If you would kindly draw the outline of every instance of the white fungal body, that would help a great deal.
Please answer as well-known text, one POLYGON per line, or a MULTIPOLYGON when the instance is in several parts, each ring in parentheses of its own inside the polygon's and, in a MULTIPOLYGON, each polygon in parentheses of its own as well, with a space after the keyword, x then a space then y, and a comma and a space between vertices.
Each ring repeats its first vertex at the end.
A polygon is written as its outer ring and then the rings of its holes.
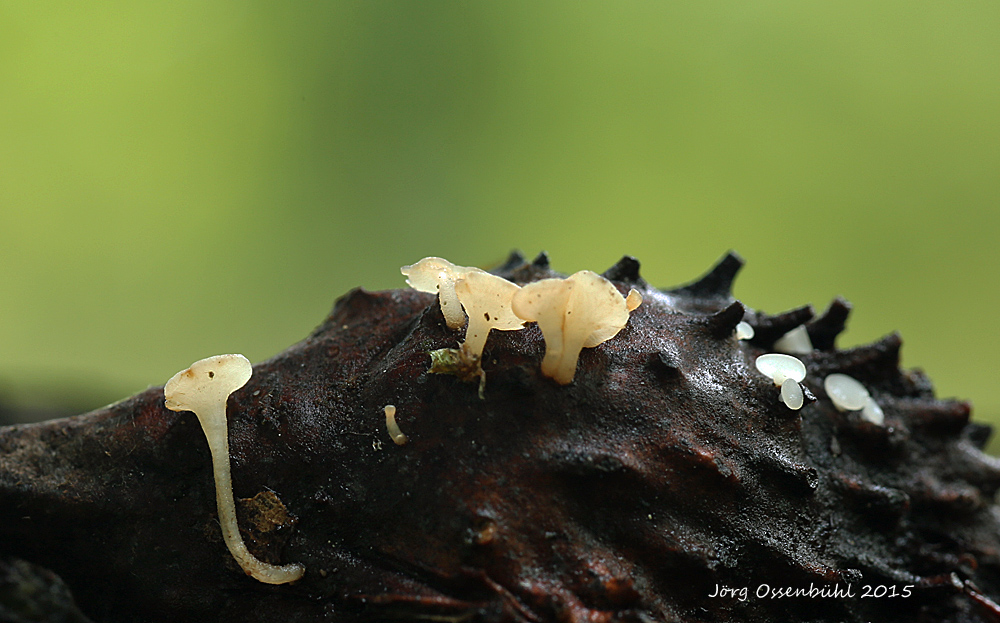
POLYGON ((782 386, 787 379, 791 379, 798 383, 804 380, 806 373, 806 368, 800 360, 790 355, 770 353, 758 357, 755 362, 756 368, 763 374, 771 378, 776 386, 782 386))
POLYGON ((787 407, 792 410, 797 410, 801 409, 804 403, 804 394, 798 382, 791 378, 786 378, 781 385, 780 395, 782 400, 787 407))
POLYGON ((796 354, 803 354, 810 353, 813 349, 810 337, 804 325, 800 325, 785 334, 774 342, 773 348, 781 353, 796 354))
POLYGON ((436 257, 426 257, 411 265, 401 267, 401 273, 407 277, 406 283, 416 290, 434 294, 438 294, 441 310, 448 326, 453 329, 458 329, 464 324, 465 318, 459 298, 455 288, 457 281, 472 272, 485 272, 478 268, 458 266, 442 258, 436 257))
POLYGON ((861 411, 861 416, 866 420, 880 426, 884 425, 884 414, 881 408, 870 395, 867 389, 855 379, 847 375, 837 373, 827 376, 824 380, 824 389, 837 409, 843 411, 861 411))
POLYGON ((522 329, 526 322, 512 313, 511 304, 513 296, 521 288, 510 281, 489 273, 480 271, 470 271, 455 282, 454 289, 462 306, 469 318, 464 341, 461 346, 463 355, 473 361, 477 361, 481 358, 489 333, 493 329, 508 331, 522 329))
POLYGON ((836 373, 828 375, 824 380, 824 388, 836 408, 842 411, 854 411, 862 409, 870 397, 868 390, 859 382, 848 375, 836 373))
POLYGON ((393 405, 386 405, 384 409, 386 420, 387 429, 390 436, 396 445, 405 445, 408 441, 408 437, 402 432, 395 419, 396 407, 393 405))
POLYGON ((516 316, 524 320, 537 322, 545 340, 546 350, 541 367, 543 374, 562 384, 568 384, 573 380, 580 352, 584 348, 591 348, 615 336, 627 324, 630 313, 641 304, 642 296, 633 288, 626 299, 609 280, 591 271, 580 271, 565 279, 545 279, 527 284, 514 293, 510 306, 516 316))
POLYGON ((737 324, 735 332, 736 338, 739 340, 748 340, 753 338, 755 334, 753 327, 745 321, 742 321, 737 324))
POLYGON ((219 520, 226 546, 244 571, 259 581, 271 584, 281 584, 297 580, 304 575, 304 566, 297 564, 277 566, 259 560, 248 551, 241 537, 237 524, 231 478, 226 409, 227 399, 232 392, 246 384, 252 374, 251 363, 240 354, 216 356, 201 360, 173 376, 164 386, 165 406, 172 411, 193 411, 199 419, 207 439, 212 456, 219 520))

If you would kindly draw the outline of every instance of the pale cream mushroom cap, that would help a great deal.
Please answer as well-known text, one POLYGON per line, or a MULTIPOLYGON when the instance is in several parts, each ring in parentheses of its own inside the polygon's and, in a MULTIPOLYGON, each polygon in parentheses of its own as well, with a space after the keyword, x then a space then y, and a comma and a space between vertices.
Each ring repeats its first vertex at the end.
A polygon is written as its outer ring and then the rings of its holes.
POLYGON ((521 288, 515 284, 498 276, 485 272, 471 271, 455 283, 455 291, 469 319, 462 348, 466 355, 477 360, 481 357, 490 331, 494 329, 507 331, 522 329, 526 321, 514 315, 510 304, 514 295, 521 288))
POLYGON ((627 324, 629 313, 641 303, 641 295, 633 289, 626 300, 609 280, 591 271, 580 271, 565 279, 546 279, 527 284, 513 295, 512 310, 520 318, 537 322, 546 342, 546 352, 542 362, 542 373, 562 384, 567 384, 573 380, 580 351, 585 347, 593 347, 613 337, 627 324))
POLYGON ((197 361, 188 368, 177 373, 164 385, 165 406, 174 411, 193 411, 200 419, 212 409, 220 404, 224 405, 229 395, 246 384, 252 374, 252 364, 241 354, 228 354, 215 356, 197 361))
POLYGON ((439 284, 443 279, 452 279, 456 273, 461 271, 461 268, 447 260, 437 257, 426 257, 413 264, 401 267, 400 272, 407 277, 406 282, 409 286, 419 291, 431 293, 437 293, 439 284))
POLYGON ((442 258, 436 257, 426 257, 411 265, 401 267, 401 273, 407 277, 406 283, 416 290, 424 292, 438 294, 442 313, 448 326, 453 329, 460 328, 464 323, 465 317, 459 300, 455 290, 455 282, 470 272, 484 272, 476 268, 458 266, 442 258))
MULTIPOLYGON (((592 287, 595 297, 605 296, 604 314, 592 314, 591 319, 596 327, 584 342, 584 347, 592 348, 612 338, 620 332, 628 322, 631 312, 638 308, 642 301, 642 295, 635 288, 631 289, 627 297, 623 297, 609 280, 590 271, 583 271, 599 278, 603 283, 595 282, 592 287)), ((575 304, 572 296, 570 304, 575 304)), ((578 296, 582 296, 579 290, 578 296)))

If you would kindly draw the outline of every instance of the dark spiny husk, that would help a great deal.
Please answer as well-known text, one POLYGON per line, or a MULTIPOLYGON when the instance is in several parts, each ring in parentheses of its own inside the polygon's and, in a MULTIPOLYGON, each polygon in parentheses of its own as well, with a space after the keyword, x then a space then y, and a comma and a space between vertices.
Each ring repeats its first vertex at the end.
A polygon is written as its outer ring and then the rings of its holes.
MULTIPOLYGON (((86 615, 99 622, 124 621, 735 621, 1000 621, 1000 543, 993 497, 1000 485, 1000 463, 980 452, 989 429, 969 422, 968 403, 936 400, 924 376, 899 370, 899 336, 845 351, 834 347, 851 307, 839 298, 817 319, 809 306, 774 316, 746 309, 729 292, 743 260, 731 253, 703 278, 680 288, 659 292, 641 280, 638 261, 628 256, 604 273, 624 293, 635 286, 645 298, 618 337, 582 353, 574 382, 562 387, 539 373, 544 344, 538 327, 491 334, 482 362, 488 378, 482 400, 476 384, 428 372, 430 350, 455 347, 462 333, 447 329, 434 296, 408 290, 348 292, 312 336, 254 369, 252 380, 228 400, 234 486, 248 547, 264 561, 304 563, 307 576, 293 585, 263 585, 242 574, 220 539, 208 449, 194 415, 167 411, 160 387, 78 418, 1 429, 0 438, 0 553, 49 567, 66 579, 86 615), (816 349, 800 357, 807 367, 807 406, 792 412, 780 402, 778 390, 753 364, 783 333, 804 323, 816 349), (824 392, 822 378, 834 372, 849 374, 864 384, 885 411, 885 427, 835 409, 824 392), (841 595, 776 599, 754 596, 760 586, 842 590, 841 595), (387 435, 383 406, 396 404, 396 420, 410 442, 397 447, 387 435), (732 329, 743 319, 757 330, 752 341, 736 341, 732 329), (749 589, 747 598, 709 597, 720 586, 749 589)), ((515 254, 497 273, 519 283, 555 276, 544 253, 530 263, 515 254)))

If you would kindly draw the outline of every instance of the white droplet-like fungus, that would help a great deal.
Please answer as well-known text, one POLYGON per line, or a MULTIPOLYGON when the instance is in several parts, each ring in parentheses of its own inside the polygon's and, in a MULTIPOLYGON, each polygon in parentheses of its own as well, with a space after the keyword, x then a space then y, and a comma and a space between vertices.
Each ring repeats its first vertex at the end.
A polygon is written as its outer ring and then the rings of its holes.
POLYGON ((739 340, 748 340, 753 338, 755 334, 753 327, 745 321, 742 321, 737 324, 735 331, 736 338, 739 340))
POLYGON ((406 283, 416 290, 429 293, 438 294, 441 310, 448 326, 453 329, 458 329, 465 323, 465 316, 455 288, 456 282, 471 272, 485 272, 478 268, 458 266, 442 258, 434 257, 426 257, 412 265, 401 267, 401 273, 407 277, 406 283))
POLYGON ((798 382, 803 381, 806 375, 806 369, 803 363, 798 359, 789 355, 770 353, 758 357, 755 362, 758 371, 772 379, 776 386, 781 386, 787 378, 798 382))
POLYGON ((793 354, 804 354, 812 352, 813 346, 807 330, 803 324, 784 334, 773 345, 774 350, 784 353, 793 354))
POLYGON ((206 436, 212 456, 219 520, 226 545, 233 556, 247 574, 264 583, 279 584, 295 581, 304 575, 304 566, 297 564, 277 566, 259 560, 248 551, 242 539, 237 524, 231 478, 226 407, 229 395, 246 384, 252 374, 251 363, 243 355, 231 354, 207 358, 196 362, 170 379, 164 387, 165 406, 172 411, 191 411, 196 414, 206 436))
POLYGON ((508 331, 522 329, 526 321, 514 315, 511 309, 511 299, 520 288, 510 281, 486 272, 470 271, 457 281, 453 287, 469 319, 465 339, 461 346, 463 357, 470 361, 477 361, 481 358, 489 333, 493 329, 508 331))
POLYGON ((881 408, 870 395, 867 389, 854 378, 844 374, 837 373, 827 376, 824 380, 824 388, 836 408, 841 411, 861 411, 861 416, 866 420, 880 426, 884 425, 884 414, 881 408))
POLYGON ((857 380, 847 375, 836 373, 827 376, 824 380, 824 388, 836 408, 841 411, 854 411, 862 409, 870 396, 868 390, 857 380))
POLYGON ((782 384, 780 394, 782 400, 787 407, 792 410, 797 410, 801 409, 804 403, 804 394, 798 382, 791 378, 786 378, 782 384))
POLYGON ((543 374, 562 384, 569 384, 573 379, 581 348, 591 348, 615 336, 628 322, 629 314, 641 304, 641 294, 633 288, 626 299, 609 280, 591 271, 580 271, 565 279, 545 279, 527 284, 515 293, 512 300, 512 309, 515 315, 525 320, 537 322, 545 340, 546 350, 541 367, 543 374))
POLYGON ((390 436, 396 445, 405 445, 408 441, 408 437, 402 432, 395 419, 396 407, 393 405, 385 405, 384 410, 386 421, 387 429, 390 436))

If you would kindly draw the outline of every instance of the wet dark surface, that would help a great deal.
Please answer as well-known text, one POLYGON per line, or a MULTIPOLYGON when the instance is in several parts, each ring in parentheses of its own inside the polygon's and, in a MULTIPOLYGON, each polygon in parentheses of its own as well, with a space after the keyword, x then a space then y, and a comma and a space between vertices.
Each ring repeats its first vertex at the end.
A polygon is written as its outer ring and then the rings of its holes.
MULTIPOLYGON (((25 559, 60 574, 92 621, 365 621, 370 620, 571 621, 993 621, 1000 588, 998 522, 991 502, 1000 482, 1000 464, 980 452, 989 430, 970 422, 967 403, 936 400, 926 377, 898 369, 900 340, 895 334, 868 346, 839 352, 834 345, 850 306, 839 300, 817 318, 809 307, 773 316, 742 308, 728 292, 742 261, 730 254, 701 281, 662 292, 641 281, 636 260, 627 257, 606 272, 623 294, 635 286, 645 298, 619 336, 582 353, 574 382, 562 387, 539 373, 544 344, 538 327, 491 334, 484 356, 485 400, 475 384, 428 372, 430 350, 455 347, 463 334, 447 329, 434 297, 409 290, 348 292, 312 336, 254 369, 253 379, 229 398, 230 441, 235 495, 258 500, 242 504, 240 519, 250 551, 268 562, 305 564, 306 576, 293 585, 267 586, 243 575, 226 550, 217 525, 210 455, 195 416, 166 410, 160 388, 77 418, 0 429, 0 554, 25 559), (804 322, 817 349, 800 357, 809 371, 803 384, 816 400, 793 412, 780 402, 778 389, 752 363, 784 333, 804 322), (863 383, 885 411, 885 427, 834 409, 821 384, 831 372, 847 373, 863 383), (757 598, 754 593, 762 583, 774 588, 811 586, 853 590, 854 597, 757 598), (383 406, 396 405, 396 420, 410 442, 398 447, 387 434, 383 406), (909 596, 861 598, 864 585, 886 587, 909 596), (732 330, 744 318, 758 331, 750 342, 736 341, 732 330), (709 596, 720 586, 749 589, 748 599, 709 596)), ((516 256, 497 272, 519 283, 552 276, 544 256, 529 264, 516 256)))

